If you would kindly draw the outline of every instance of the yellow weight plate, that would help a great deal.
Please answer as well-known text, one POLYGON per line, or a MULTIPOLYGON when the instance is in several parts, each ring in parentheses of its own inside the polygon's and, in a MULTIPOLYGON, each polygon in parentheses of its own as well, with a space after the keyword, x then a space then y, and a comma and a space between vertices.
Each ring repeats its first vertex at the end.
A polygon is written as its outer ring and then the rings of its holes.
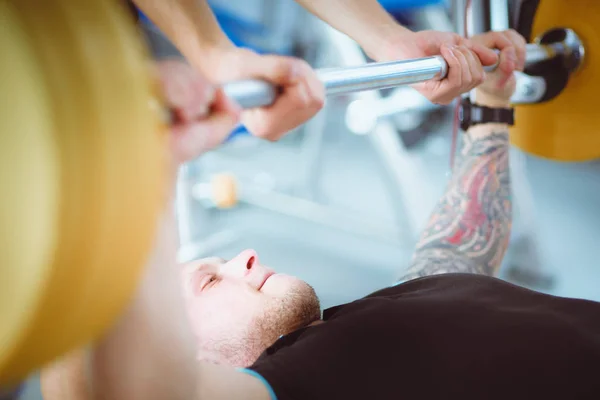
POLYGON ((50 111, 50 103, 42 79, 43 71, 31 51, 29 41, 11 5, 5 1, 0 1, 0 95, 0 187, 2 191, 0 198, 0 371, 4 370, 8 360, 15 352, 22 333, 34 316, 50 270, 50 260, 56 245, 59 190, 59 171, 58 150, 53 139, 53 123, 50 111))
POLYGON ((5 379, 19 378, 53 358, 97 337, 115 320, 132 295, 141 271, 153 243, 158 214, 163 206, 166 165, 166 136, 159 120, 149 63, 133 24, 119 2, 98 0, 79 1, 73 0, 15 0, 14 4, 27 30, 40 65, 44 66, 45 80, 52 98, 52 109, 55 120, 54 138, 60 153, 60 183, 61 198, 58 229, 58 244, 53 256, 47 260, 51 268, 35 314, 2 374, 5 379))
POLYGON ((542 0, 536 13, 531 36, 536 37, 553 28, 571 28, 583 41, 586 51, 583 65, 571 78, 566 89, 554 99, 547 103, 531 105, 519 105, 516 110, 516 124, 511 133, 512 143, 526 152, 542 157, 559 161, 584 161, 600 158, 600 118, 597 113, 595 104, 600 88, 600 0, 542 0))

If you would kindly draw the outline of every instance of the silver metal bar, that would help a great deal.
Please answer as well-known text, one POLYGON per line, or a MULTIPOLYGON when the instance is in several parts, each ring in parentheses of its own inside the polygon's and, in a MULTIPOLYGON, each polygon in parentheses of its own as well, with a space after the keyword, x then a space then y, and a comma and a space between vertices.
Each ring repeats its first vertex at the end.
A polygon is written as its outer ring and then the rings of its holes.
POLYGON ((245 109, 267 106, 273 104, 276 99, 278 92, 276 87, 267 81, 261 80, 243 80, 229 83, 223 86, 224 91, 227 96, 234 101, 241 107, 245 109))
POLYGON ((454 23, 455 32, 462 37, 468 36, 465 30, 466 23, 465 16, 466 18, 465 12, 467 1, 465 0, 453 0, 451 5, 452 9, 452 19, 454 23))
POLYGON ((413 60, 379 63, 371 63, 356 67, 317 70, 317 75, 324 84, 327 95, 345 94, 367 90, 374 90, 388 88, 417 83, 433 79, 442 79, 446 76, 448 67, 442 56, 435 56, 413 60))
MULTIPOLYGON (((402 88, 395 91, 391 96, 370 101, 355 100, 348 105, 345 116, 346 125, 350 131, 356 134, 365 134, 373 132, 380 120, 386 118, 408 112, 425 111, 438 107, 412 88, 402 88)), ((511 104, 532 104, 540 102, 546 93, 547 85, 546 80, 542 77, 528 75, 517 71, 515 75, 516 79, 516 88, 511 100, 511 104)))
MULTIPOLYGON (((441 55, 426 58, 380 63, 369 63, 356 67, 332 68, 317 70, 317 75, 324 85, 327 95, 338 95, 369 90, 375 90, 413 84, 433 79, 442 79, 447 75, 448 65, 441 55)), ((227 96, 238 103, 243 108, 250 108, 267 106, 273 104, 278 94, 277 88, 267 82, 260 80, 245 80, 225 84, 223 88, 227 96)), ((561 43, 548 45, 530 44, 526 47, 527 55, 526 60, 527 66, 565 53, 568 49, 561 43)), ((496 66, 484 68, 488 71, 494 70, 496 66)))
POLYGON ((534 43, 526 45, 526 64, 527 66, 551 59, 559 55, 565 55, 571 52, 571 49, 563 42, 555 43, 543 45, 535 44, 534 43))
MULTIPOLYGON (((531 43, 526 45, 526 56, 525 65, 530 66, 550 59, 559 55, 565 54, 568 50, 563 43, 556 43, 545 45, 531 43)), ((485 72, 493 72, 497 68, 498 64, 493 65, 484 67, 485 72)), ((500 52, 496 50, 496 54, 500 52)))
POLYGON ((496 0, 490 2, 490 23, 492 31, 500 31, 509 30, 510 26, 509 0, 496 0))
POLYGON ((486 32, 491 31, 492 29, 491 12, 490 14, 492 0, 471 0, 471 5, 468 11, 467 19, 468 23, 467 36, 471 37, 472 36, 486 32))
POLYGON ((543 77, 531 76, 521 72, 515 72, 516 80, 516 88, 514 93, 511 98, 511 104, 532 104, 541 101, 546 93, 547 86, 546 81, 543 77))
MULTIPOLYGON (((447 72, 447 64, 442 56, 435 56, 420 59, 380 63, 369 63, 356 67, 317 69, 317 75, 324 85, 327 95, 334 95, 345 94, 367 90, 382 89, 421 82, 432 79, 441 79, 445 77, 447 72)), ((223 88, 226 95, 231 99, 235 101, 243 108, 261 107, 271 105, 275 100, 278 93, 277 89, 268 82, 260 80, 245 80, 225 84, 223 88)))

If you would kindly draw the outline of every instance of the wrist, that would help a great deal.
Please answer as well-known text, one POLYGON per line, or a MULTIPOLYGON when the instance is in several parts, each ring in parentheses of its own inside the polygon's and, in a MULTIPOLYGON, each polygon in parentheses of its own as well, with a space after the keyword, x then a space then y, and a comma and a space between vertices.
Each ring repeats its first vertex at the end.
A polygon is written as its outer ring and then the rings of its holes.
POLYGON ((498 123, 484 123, 472 127, 468 129, 466 133, 470 138, 475 139, 479 139, 487 137, 493 134, 497 134, 502 133, 507 136, 510 128, 508 124, 498 123))
POLYGON ((230 54, 231 54, 237 49, 234 45, 230 46, 222 44, 218 44, 199 48, 194 51, 192 56, 188 57, 189 62, 196 68, 213 84, 221 83, 220 76, 222 72, 224 60, 228 59, 230 54))
POLYGON ((390 21, 378 24, 375 28, 370 28, 368 32, 357 41, 362 48, 369 57, 376 61, 386 61, 397 57, 399 48, 406 39, 405 38, 413 32, 399 24, 392 19, 390 21))
POLYGON ((514 110, 510 108, 510 104, 502 98, 480 96, 479 98, 466 98, 461 101, 460 124, 461 129, 473 136, 478 136, 488 134, 492 131, 508 131, 508 128, 514 124, 514 110))
POLYGON ((218 64, 223 57, 238 48, 222 33, 211 35, 205 35, 201 32, 194 31, 190 32, 181 31, 180 36, 177 41, 179 49, 184 56, 190 63, 207 77, 212 82, 214 73, 218 71, 218 64))
POLYGON ((475 103, 481 106, 484 106, 492 108, 510 108, 512 107, 510 99, 502 96, 495 96, 488 93, 480 90, 475 90, 475 103))

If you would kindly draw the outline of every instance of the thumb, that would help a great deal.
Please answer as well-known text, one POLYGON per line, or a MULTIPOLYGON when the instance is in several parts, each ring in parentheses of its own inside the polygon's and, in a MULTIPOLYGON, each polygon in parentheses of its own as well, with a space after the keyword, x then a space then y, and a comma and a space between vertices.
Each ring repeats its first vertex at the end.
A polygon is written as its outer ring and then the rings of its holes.
POLYGON ((172 150, 178 163, 182 163, 193 159, 221 144, 228 136, 238 122, 238 117, 225 112, 217 112, 212 114, 208 119, 174 127, 172 129, 172 134, 170 137, 172 150))
POLYGON ((224 88, 217 88, 215 92, 214 102, 211 105, 211 110, 214 114, 216 112, 229 114, 234 116, 238 118, 243 110, 236 102, 227 97, 223 89, 224 88))
POLYGON ((260 61, 257 64, 256 76, 260 78, 265 79, 275 84, 284 86, 287 85, 292 85, 299 82, 303 72, 303 65, 304 61, 291 57, 271 55, 262 56, 260 61))
POLYGON ((481 44, 470 41, 468 45, 468 48, 475 53, 478 57, 480 61, 483 66, 492 66, 498 62, 498 54, 492 49, 481 44))
POLYGON ((514 47, 508 47, 501 51, 499 58, 498 72, 496 74, 492 74, 497 76, 497 87, 501 88, 505 86, 512 76, 517 66, 517 58, 516 51, 514 47))
POLYGON ((276 55, 261 55, 250 52, 244 52, 236 61, 227 79, 263 79, 277 85, 285 86, 294 84, 300 81, 303 69, 302 60, 296 58, 276 55), (243 69, 238 67, 243 65, 243 69))
POLYGON ((509 75, 513 73, 517 65, 517 60, 516 49, 513 47, 507 47, 501 51, 500 56, 498 68, 501 71, 506 75, 509 75))

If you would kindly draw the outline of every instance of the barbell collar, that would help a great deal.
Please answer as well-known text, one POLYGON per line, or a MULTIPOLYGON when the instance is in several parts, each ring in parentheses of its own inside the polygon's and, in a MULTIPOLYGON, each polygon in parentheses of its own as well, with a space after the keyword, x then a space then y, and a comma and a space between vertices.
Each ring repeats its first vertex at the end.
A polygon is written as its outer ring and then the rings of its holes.
POLYGON ((544 77, 538 76, 530 76, 520 71, 515 72, 516 82, 516 86, 514 94, 511 97, 511 104, 532 104, 541 102, 545 97, 547 90, 547 83, 544 77))
MULTIPOLYGON (((535 44, 541 47, 545 47, 551 51, 553 51, 558 55, 562 56, 563 65, 571 75, 579 70, 585 59, 585 48, 579 36, 572 29, 564 28, 555 28, 545 32, 535 39, 535 44)), ((549 58, 538 60, 541 61, 547 61, 549 58)))

